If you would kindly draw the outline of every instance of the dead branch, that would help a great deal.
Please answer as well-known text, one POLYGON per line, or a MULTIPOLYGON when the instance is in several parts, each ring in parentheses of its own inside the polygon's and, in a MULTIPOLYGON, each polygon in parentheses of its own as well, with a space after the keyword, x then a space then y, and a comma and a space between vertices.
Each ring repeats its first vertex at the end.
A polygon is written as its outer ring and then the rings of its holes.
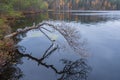
MULTIPOLYGON (((50 26, 55 27, 54 25, 47 23, 43 22, 35 26, 34 24, 32 27, 24 28, 25 29, 21 29, 18 31, 12 33, 4 37, 5 38, 11 38, 17 36, 19 34, 24 33, 33 29, 38 29, 43 28, 40 26, 46 25, 50 26)), ((45 28, 44 27, 44 29, 45 29, 45 28)), ((46 30, 47 30, 47 29, 46 28, 46 30)))
POLYGON ((75 52, 80 54, 80 55, 84 56, 85 51, 83 47, 85 42, 81 42, 79 41, 80 37, 78 36, 81 36, 75 33, 77 33, 75 29, 74 28, 70 28, 70 27, 64 24, 62 25, 53 25, 52 23, 46 22, 42 22, 37 25, 36 26, 34 25, 31 27, 25 28, 17 31, 11 34, 4 37, 5 38, 12 38, 18 35, 19 34, 20 34, 24 33, 33 29, 37 29, 41 31, 51 42, 53 42, 55 41, 51 39, 42 29, 43 29, 49 32, 53 32, 49 30, 44 27, 44 25, 45 25, 52 28, 57 31, 62 35, 69 45, 75 52))
MULTIPOLYGON (((62 71, 58 71, 53 65, 49 65, 43 62, 44 58, 45 59, 55 51, 57 51, 55 50, 59 47, 57 46, 52 49, 51 49, 53 46, 53 44, 51 45, 50 46, 45 52, 43 55, 43 57, 39 59, 34 57, 29 54, 24 54, 19 52, 18 49, 16 49, 17 53, 23 57, 27 57, 30 58, 30 59, 35 61, 39 63, 37 64, 39 64, 47 68, 51 68, 53 70, 58 74, 62 74, 64 72, 62 71)), ((21 48, 21 47, 20 46, 20 48, 21 48)))

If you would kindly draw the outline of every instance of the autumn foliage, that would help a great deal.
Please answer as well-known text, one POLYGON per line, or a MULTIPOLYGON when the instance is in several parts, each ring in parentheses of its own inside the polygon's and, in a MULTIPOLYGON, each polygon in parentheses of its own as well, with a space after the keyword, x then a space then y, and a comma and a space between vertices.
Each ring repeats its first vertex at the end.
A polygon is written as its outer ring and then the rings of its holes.
POLYGON ((14 55, 14 43, 12 39, 4 39, 3 37, 8 34, 11 32, 9 31, 11 31, 9 26, 5 25, 1 25, 0 28, 0 69, 10 61, 14 55))
POLYGON ((70 9, 71 10, 116 10, 120 9, 120 0, 50 0, 48 1, 49 7, 49 8, 54 9, 61 9, 64 10, 62 9, 66 10, 70 9))

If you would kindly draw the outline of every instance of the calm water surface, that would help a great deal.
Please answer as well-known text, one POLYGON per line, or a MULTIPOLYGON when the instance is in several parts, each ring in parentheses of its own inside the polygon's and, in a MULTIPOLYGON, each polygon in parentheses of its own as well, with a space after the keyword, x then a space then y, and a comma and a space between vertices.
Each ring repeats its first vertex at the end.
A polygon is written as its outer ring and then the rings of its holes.
MULTIPOLYGON (((86 74, 87 80, 120 80, 120 15, 119 11, 113 11, 99 12, 93 11, 92 13, 86 12, 80 12, 75 11, 73 12, 67 13, 51 12, 47 13, 44 15, 39 15, 41 14, 29 16, 28 15, 27 19, 23 19, 19 21, 18 21, 16 25, 22 22, 23 21, 23 25, 19 26, 29 26, 33 25, 31 23, 35 22, 36 23, 41 22, 41 19, 46 20, 50 20, 46 22, 59 26, 57 25, 65 25, 64 28, 68 33, 73 32, 71 35, 74 34, 73 36, 77 35, 79 37, 69 37, 69 35, 65 36, 60 34, 59 32, 52 29, 47 26, 43 26, 48 28, 47 29, 55 31, 53 33, 49 33, 49 32, 44 30, 51 38, 56 40, 54 45, 51 47, 58 45, 58 48, 44 60, 42 61, 49 65, 54 65, 54 66, 59 72, 63 69, 65 65, 62 61, 63 60, 69 60, 74 62, 80 59, 84 58, 85 62, 91 69, 84 69, 86 74), (69 38, 70 39, 74 42, 71 46, 69 40, 69 38), (66 36, 68 39, 67 41, 65 38, 66 36), (72 29, 73 30, 68 30, 68 29, 72 29), (77 34, 74 32, 77 31, 77 34), (80 48, 75 48, 75 47, 79 47, 80 48), (25 20, 26 23, 24 23, 25 20), (30 24, 28 23, 31 22, 30 24)), ((23 46, 25 49, 23 53, 23 50, 19 49, 20 52, 25 54, 29 54, 34 57, 38 59, 39 59, 43 56, 45 52, 52 44, 50 40, 42 33, 38 30, 32 30, 28 32, 21 35, 20 34, 21 39, 18 43, 18 45, 23 46)), ((21 57, 22 64, 18 64, 17 67, 19 67, 23 74, 23 76, 19 79, 22 80, 56 80, 62 76, 60 75, 55 73, 55 71, 50 68, 47 68, 40 64, 39 66, 37 61, 23 57, 22 59, 21 57)), ((81 80, 81 78, 79 78, 75 79, 76 75, 72 75, 72 77, 68 76, 70 77, 62 80, 81 80)), ((78 67, 76 66, 73 70, 80 70, 77 68, 81 68, 83 67, 78 67)))

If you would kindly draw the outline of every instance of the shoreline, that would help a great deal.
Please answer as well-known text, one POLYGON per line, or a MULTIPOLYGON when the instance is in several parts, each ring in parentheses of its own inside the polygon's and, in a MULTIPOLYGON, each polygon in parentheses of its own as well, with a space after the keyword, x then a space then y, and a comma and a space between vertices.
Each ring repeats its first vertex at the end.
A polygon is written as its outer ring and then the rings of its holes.
POLYGON ((10 34, 11 33, 11 29, 10 26, 6 25, 8 24, 2 24, 4 25, 0 25, 0 36, 1 34, 0 39, 0 75, 2 70, 3 71, 6 66, 6 65, 10 64, 10 62, 14 56, 15 54, 14 49, 15 51, 14 47, 14 43, 13 39, 8 38, 6 39, 3 38, 4 36, 10 34))

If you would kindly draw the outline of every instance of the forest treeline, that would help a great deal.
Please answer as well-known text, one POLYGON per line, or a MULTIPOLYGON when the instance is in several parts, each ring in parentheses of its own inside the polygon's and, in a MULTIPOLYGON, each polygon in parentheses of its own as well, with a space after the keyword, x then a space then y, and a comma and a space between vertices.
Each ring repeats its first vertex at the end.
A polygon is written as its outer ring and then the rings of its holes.
POLYGON ((43 10, 51 9, 52 10, 120 10, 120 0, 0 0, 0 24, 4 22, 7 19, 5 18, 11 17, 13 18, 20 17, 22 13, 24 13, 31 12, 29 13, 39 12, 43 10))
MULTIPOLYGON (((12 15, 13 17, 13 14, 16 10, 17 12, 24 11, 38 11, 42 9, 42 10, 51 9, 57 9, 55 10, 60 9, 65 10, 69 9, 78 10, 116 10, 120 9, 120 0, 0 0, 0 15, 3 14, 12 15)), ((18 14, 14 14, 14 16, 18 16, 18 14)))
POLYGON ((120 8, 120 0, 46 0, 49 5, 49 9, 54 9, 58 10, 56 9, 69 10, 67 9, 74 10, 119 10, 120 8))
POLYGON ((79 10, 83 9, 81 10, 111 10, 116 9, 116 10, 120 9, 120 0, 0 0, 0 14, 4 13, 4 14, 6 13, 10 15, 13 15, 13 12, 16 11, 38 11, 42 9, 42 10, 45 9, 43 10, 48 9, 62 9, 66 10, 68 9, 79 10))

